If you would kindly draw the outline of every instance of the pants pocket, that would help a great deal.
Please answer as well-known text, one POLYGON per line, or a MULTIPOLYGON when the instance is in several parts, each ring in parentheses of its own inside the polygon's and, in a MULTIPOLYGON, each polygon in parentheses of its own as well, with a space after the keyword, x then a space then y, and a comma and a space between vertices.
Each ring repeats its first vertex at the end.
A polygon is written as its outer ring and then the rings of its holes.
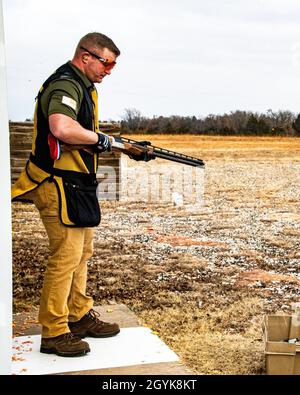
POLYGON ((39 186, 34 192, 33 197, 33 201, 35 205, 40 212, 41 217, 56 217, 57 219, 58 213, 58 195, 56 187, 54 183, 47 180, 40 184, 39 186))

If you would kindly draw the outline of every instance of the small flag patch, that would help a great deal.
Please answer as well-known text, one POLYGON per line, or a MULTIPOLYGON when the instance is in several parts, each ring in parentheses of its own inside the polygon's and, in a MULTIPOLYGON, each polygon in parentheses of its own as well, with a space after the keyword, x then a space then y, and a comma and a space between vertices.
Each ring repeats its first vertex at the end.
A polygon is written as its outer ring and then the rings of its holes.
POLYGON ((62 98, 62 103, 70 107, 74 110, 76 111, 77 105, 76 101, 71 98, 64 96, 62 98))

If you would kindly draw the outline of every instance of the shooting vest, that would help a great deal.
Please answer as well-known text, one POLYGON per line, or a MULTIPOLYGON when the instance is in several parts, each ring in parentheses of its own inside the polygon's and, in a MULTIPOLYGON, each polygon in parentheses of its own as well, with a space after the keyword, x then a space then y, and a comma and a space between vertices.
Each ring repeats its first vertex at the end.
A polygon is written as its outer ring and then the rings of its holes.
POLYGON ((92 83, 89 90, 84 82, 67 62, 55 71, 44 83, 38 93, 35 110, 32 149, 29 160, 19 178, 12 188, 12 200, 26 200, 26 194, 39 186, 43 182, 54 182, 57 188, 59 201, 59 212, 62 223, 67 226, 80 227, 98 226, 101 218, 98 200, 96 195, 97 183, 96 176, 98 161, 98 154, 91 149, 74 149, 63 152, 58 160, 53 160, 50 155, 50 151, 48 143, 48 136, 50 132, 48 117, 42 112, 41 99, 43 94, 51 82, 63 79, 77 81, 82 89, 83 95, 77 117, 79 124, 86 129, 99 133, 97 91, 92 83))

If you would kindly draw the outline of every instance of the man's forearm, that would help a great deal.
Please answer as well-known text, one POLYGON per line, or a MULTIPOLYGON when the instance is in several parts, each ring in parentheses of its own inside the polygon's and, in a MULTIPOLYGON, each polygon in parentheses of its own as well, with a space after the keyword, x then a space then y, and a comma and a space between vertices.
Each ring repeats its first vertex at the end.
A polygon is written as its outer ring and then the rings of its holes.
POLYGON ((49 124, 51 132, 55 137, 64 142, 68 144, 79 144, 92 145, 97 143, 98 139, 97 134, 90 130, 83 128, 78 122, 67 116, 62 114, 53 114, 49 116, 49 124))

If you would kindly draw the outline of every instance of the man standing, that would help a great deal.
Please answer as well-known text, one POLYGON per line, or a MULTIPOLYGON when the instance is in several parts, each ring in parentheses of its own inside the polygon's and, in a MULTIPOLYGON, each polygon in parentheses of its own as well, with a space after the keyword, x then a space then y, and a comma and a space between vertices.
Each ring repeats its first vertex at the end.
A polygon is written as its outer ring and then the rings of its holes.
POLYGON ((38 209, 49 238, 50 254, 45 275, 40 304, 39 318, 42 328, 41 352, 73 357, 83 355, 90 351, 89 344, 81 339, 87 336, 104 337, 116 335, 120 330, 118 325, 102 322, 94 310, 92 298, 86 295, 87 268, 87 260, 91 257, 93 249, 93 227, 100 223, 100 211, 96 193, 97 183, 96 176, 99 152, 111 149, 111 142, 108 136, 99 132, 97 92, 93 83, 101 83, 104 77, 110 75, 120 51, 111 39, 100 33, 89 33, 79 41, 73 59, 60 67, 45 81, 38 94, 35 111, 32 151, 26 167, 12 189, 12 200, 32 200, 38 209), (61 144, 72 148, 60 153, 61 144), (76 145, 86 146, 76 149, 76 145))

